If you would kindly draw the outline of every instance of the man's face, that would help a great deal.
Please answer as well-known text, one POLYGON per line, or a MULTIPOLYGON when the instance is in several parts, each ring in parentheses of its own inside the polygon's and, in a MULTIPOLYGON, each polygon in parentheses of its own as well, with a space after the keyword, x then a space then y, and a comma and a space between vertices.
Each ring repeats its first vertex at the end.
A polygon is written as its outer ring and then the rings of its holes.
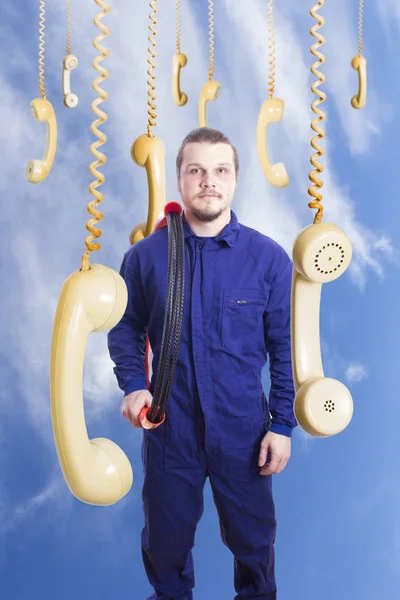
POLYGON ((214 221, 231 205, 237 186, 237 182, 235 170, 233 149, 229 144, 223 143, 213 144, 205 142, 187 144, 184 149, 178 188, 185 206, 199 221, 208 222, 214 221))

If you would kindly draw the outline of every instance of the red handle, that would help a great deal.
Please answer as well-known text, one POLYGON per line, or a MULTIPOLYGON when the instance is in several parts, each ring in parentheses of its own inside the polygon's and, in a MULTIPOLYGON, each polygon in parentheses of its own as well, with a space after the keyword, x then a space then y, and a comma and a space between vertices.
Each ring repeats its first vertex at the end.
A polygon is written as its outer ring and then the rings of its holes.
POLYGON ((152 423, 147 417, 148 412, 150 411, 150 407, 145 406, 141 410, 139 414, 139 420, 141 424, 144 429, 154 429, 160 425, 164 422, 166 417, 166 413, 164 413, 162 420, 158 423, 152 423))

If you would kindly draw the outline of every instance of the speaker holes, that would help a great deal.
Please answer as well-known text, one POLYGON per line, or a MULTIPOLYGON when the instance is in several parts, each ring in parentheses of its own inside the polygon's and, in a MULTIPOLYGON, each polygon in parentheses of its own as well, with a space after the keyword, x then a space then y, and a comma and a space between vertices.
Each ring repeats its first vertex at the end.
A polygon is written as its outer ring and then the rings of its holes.
POLYGON ((325 411, 329 412, 333 412, 335 408, 335 405, 333 401, 331 400, 327 400, 324 404, 325 411))

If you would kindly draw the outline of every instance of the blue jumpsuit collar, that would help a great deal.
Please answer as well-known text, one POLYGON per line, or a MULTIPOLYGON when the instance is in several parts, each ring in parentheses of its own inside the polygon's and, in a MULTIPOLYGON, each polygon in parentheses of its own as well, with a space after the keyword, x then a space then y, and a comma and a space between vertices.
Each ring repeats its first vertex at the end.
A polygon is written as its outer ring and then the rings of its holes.
MULTIPOLYGON (((230 246, 234 247, 236 239, 240 229, 240 225, 238 221, 237 216, 231 208, 231 221, 227 224, 219 235, 214 237, 213 239, 218 242, 224 242, 230 246)), ((185 213, 183 211, 182 215, 182 219, 184 230, 184 235, 185 239, 191 236, 197 237, 195 233, 194 233, 185 217, 185 213)))

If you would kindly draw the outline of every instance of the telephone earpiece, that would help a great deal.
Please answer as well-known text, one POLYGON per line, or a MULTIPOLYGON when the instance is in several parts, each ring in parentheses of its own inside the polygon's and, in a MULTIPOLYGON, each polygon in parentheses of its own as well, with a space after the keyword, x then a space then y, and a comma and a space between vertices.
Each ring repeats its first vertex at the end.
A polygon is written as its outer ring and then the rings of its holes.
POLYGON ((51 350, 50 379, 51 410, 55 443, 61 468, 70 491, 80 500, 89 504, 108 506, 115 503, 129 491, 133 482, 132 468, 126 454, 113 442, 105 437, 89 440, 85 422, 83 398, 83 369, 86 344, 90 333, 110 330, 120 321, 125 312, 128 299, 127 287, 123 278, 115 271, 100 264, 93 264, 86 270, 78 270, 68 277, 63 284, 55 316, 51 350))
POLYGON ((267 151, 266 136, 267 126, 271 123, 277 123, 281 121, 283 115, 284 105, 283 99, 271 98, 262 105, 258 118, 257 127, 257 148, 260 161, 265 175, 271 184, 278 187, 284 187, 288 185, 290 181, 284 163, 275 163, 271 165, 267 151))
POLYGON ((165 204, 166 192, 165 163, 165 147, 162 141, 158 137, 153 137, 143 134, 137 138, 131 148, 131 156, 135 163, 140 166, 146 168, 148 184, 148 215, 147 222, 139 225, 134 228, 130 235, 130 243, 132 244, 149 235, 153 231, 157 218, 165 204))
POLYGON ((308 433, 316 437, 326 437, 337 434, 347 427, 353 415, 353 405, 352 396, 346 386, 337 380, 325 377, 321 357, 319 330, 321 284, 333 281, 345 272, 351 261, 352 249, 350 240, 337 226, 327 223, 317 223, 305 228, 296 238, 293 249, 293 267, 291 313, 291 334, 293 377, 296 394, 294 405, 295 416, 300 426, 308 433))
POLYGON ((180 74, 181 68, 187 64, 187 56, 181 53, 173 55, 173 69, 172 86, 173 98, 176 105, 181 106, 185 105, 187 103, 188 97, 185 93, 181 92, 180 85, 180 74))
POLYGON ((62 77, 63 87, 63 98, 65 106, 69 108, 75 108, 78 104, 78 95, 71 93, 70 82, 70 76, 71 70, 75 69, 78 64, 78 60, 76 56, 70 54, 65 56, 63 60, 63 73, 62 77))
POLYGON ((34 117, 39 123, 46 122, 46 147, 44 156, 42 160, 31 160, 26 167, 26 180, 32 183, 39 183, 46 179, 50 172, 55 156, 57 140, 57 125, 54 110, 52 105, 47 99, 41 98, 37 98, 32 101, 30 105, 34 117))
POLYGON ((198 106, 198 111, 199 127, 208 127, 207 112, 207 101, 214 101, 218 98, 221 88, 221 84, 215 81, 209 81, 204 84, 201 90, 198 106))
POLYGON ((352 60, 351 64, 354 69, 358 71, 358 76, 359 86, 358 93, 351 98, 351 104, 355 109, 359 109, 364 107, 366 103, 366 91, 367 81, 366 64, 366 60, 364 56, 360 56, 356 55, 352 60))

